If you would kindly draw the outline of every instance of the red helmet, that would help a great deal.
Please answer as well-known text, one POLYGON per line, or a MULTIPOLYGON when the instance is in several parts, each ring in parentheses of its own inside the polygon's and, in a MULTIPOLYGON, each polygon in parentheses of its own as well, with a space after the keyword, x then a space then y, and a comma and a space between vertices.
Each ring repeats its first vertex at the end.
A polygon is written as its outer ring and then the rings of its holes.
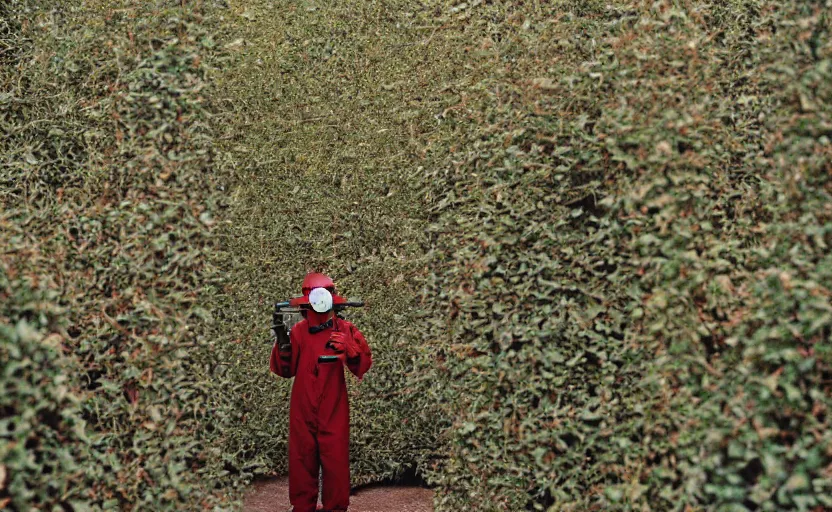
POLYGON ((302 294, 305 296, 309 294, 312 289, 317 288, 324 288, 334 295, 335 291, 335 287, 332 279, 325 275, 320 273, 309 273, 305 278, 302 284, 302 294))

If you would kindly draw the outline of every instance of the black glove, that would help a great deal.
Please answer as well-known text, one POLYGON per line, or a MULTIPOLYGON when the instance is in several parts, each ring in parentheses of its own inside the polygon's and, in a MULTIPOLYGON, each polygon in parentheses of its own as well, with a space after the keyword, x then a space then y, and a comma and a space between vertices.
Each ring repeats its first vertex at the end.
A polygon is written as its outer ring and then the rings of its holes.
POLYGON ((277 345, 280 352, 291 352, 291 343, 288 329, 283 321, 282 316, 274 314, 273 317, 273 324, 270 332, 275 344, 277 345))

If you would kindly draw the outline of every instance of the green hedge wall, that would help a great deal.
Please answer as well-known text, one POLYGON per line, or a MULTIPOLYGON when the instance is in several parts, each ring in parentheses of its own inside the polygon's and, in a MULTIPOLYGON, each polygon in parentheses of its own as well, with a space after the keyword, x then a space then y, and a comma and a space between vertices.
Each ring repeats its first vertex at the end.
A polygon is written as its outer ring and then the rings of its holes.
POLYGON ((215 385, 202 374, 214 362, 200 335, 207 313, 199 299, 211 273, 203 254, 210 246, 215 200, 211 174, 213 137, 207 122, 204 75, 214 47, 207 21, 215 8, 205 1, 196 7, 179 2, 61 2, 16 0, 2 4, 0 85, 0 189, 0 306, 3 416, 0 437, 0 503, 14 510, 177 510, 222 509, 232 502, 217 477, 220 471, 214 418, 226 412, 210 407, 215 385))
POLYGON ((445 459, 432 470, 440 510, 457 510, 477 502, 477 510, 821 510, 832 506, 829 483, 830 327, 830 109, 832 56, 829 3, 743 1, 714 3, 669 1, 514 5, 478 3, 446 16, 469 41, 483 40, 472 66, 496 66, 488 78, 470 89, 472 99, 447 122, 480 127, 432 176, 434 271, 427 281, 434 310, 426 316, 433 354, 421 363, 442 382, 448 416, 456 417, 445 459))

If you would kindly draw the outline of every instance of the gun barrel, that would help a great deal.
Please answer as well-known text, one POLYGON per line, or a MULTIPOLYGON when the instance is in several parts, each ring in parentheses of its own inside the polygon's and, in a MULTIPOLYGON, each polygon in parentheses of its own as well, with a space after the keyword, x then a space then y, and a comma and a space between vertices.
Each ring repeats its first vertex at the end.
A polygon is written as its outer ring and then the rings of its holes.
MULTIPOLYGON (((297 313, 304 309, 308 309, 311 307, 305 304, 298 306, 292 306, 289 301, 275 303, 275 312, 292 313, 297 313)), ((362 301, 351 301, 333 305, 333 309, 340 310, 350 307, 364 307, 365 303, 362 301)))
POLYGON ((335 304, 334 307, 336 309, 341 309, 349 307, 362 307, 365 305, 364 302, 360 301, 355 301, 351 302, 347 302, 340 304, 335 304))

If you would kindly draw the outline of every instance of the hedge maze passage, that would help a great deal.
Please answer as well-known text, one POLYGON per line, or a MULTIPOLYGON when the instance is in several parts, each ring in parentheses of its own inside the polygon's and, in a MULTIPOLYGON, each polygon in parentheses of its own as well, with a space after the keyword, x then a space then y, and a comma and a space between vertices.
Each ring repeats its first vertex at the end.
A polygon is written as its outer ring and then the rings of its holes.
POLYGON ((268 373, 271 304, 297 294, 306 271, 330 273, 342 294, 367 301, 367 308, 347 312, 373 348, 374 366, 361 384, 349 377, 352 479, 355 485, 410 482, 429 487, 438 511, 832 511, 832 4, 827 0, 491 1, 331 0, 7 0, 0 4, 0 490, 0 510, 241 510, 253 492, 273 492, 285 476, 289 382, 268 373))

